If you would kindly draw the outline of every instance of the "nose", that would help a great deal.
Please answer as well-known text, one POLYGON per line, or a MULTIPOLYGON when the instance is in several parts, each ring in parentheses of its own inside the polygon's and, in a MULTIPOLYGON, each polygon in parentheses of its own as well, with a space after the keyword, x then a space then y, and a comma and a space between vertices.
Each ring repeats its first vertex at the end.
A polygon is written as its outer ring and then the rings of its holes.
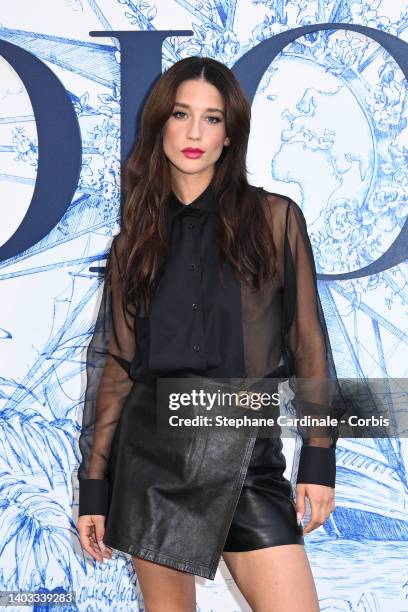
POLYGON ((187 133, 186 135, 188 139, 199 140, 201 137, 201 131, 200 118, 198 117, 196 118, 192 117, 190 121, 188 123, 187 133))

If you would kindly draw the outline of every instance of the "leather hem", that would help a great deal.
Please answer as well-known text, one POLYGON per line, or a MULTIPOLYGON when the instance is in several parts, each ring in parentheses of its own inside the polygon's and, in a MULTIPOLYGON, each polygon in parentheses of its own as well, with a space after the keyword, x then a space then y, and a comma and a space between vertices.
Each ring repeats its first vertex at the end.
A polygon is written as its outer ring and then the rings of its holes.
POLYGON ((122 544, 106 538, 102 542, 107 546, 121 552, 173 568, 174 569, 202 577, 210 580, 214 580, 218 567, 213 564, 210 566, 186 561, 181 558, 162 553, 153 549, 122 544))
POLYGON ((293 538, 283 538, 279 541, 274 540, 273 542, 260 545, 249 548, 244 547, 239 545, 240 544, 233 545, 228 548, 224 549, 223 553, 224 552, 246 552, 254 550, 258 550, 266 548, 284 545, 292 544, 296 544, 305 545, 304 536, 301 534, 299 534, 293 538))

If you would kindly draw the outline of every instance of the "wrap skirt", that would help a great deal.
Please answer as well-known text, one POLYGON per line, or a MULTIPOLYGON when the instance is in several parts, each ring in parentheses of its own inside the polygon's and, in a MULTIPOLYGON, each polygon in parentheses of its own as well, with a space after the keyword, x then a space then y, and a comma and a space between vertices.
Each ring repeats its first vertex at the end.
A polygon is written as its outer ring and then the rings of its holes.
POLYGON ((134 384, 124 404, 112 443, 109 461, 109 506, 105 525, 104 544, 118 551, 208 579, 214 580, 222 552, 245 551, 285 544, 304 544, 303 527, 297 524, 295 505, 290 481, 283 476, 287 463, 282 452, 283 443, 280 437, 265 438, 237 429, 232 433, 223 430, 188 438, 165 438, 157 436, 156 408, 156 383, 137 380, 134 384))

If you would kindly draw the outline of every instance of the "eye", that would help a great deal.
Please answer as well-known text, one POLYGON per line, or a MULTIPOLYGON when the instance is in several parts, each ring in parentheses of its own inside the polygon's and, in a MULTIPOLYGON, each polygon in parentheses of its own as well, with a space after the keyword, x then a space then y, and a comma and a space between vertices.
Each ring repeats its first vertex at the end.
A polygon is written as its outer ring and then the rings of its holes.
MULTIPOLYGON (((222 121, 223 120, 216 116, 208 116, 207 119, 208 120, 210 124, 216 124, 222 121)), ((171 115, 178 119, 186 117, 186 113, 182 111, 175 111, 171 115)))
POLYGON ((211 120, 210 123, 215 124, 221 122, 221 119, 219 117, 213 116, 209 116, 208 119, 211 120))

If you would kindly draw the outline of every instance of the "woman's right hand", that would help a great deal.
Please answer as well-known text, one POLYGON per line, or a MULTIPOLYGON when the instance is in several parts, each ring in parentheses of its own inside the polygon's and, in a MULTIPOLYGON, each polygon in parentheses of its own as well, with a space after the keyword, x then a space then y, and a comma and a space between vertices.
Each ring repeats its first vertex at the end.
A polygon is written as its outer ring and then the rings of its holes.
POLYGON ((105 531, 105 516, 101 515, 83 515, 78 518, 77 529, 79 533, 81 545, 92 557, 98 561, 103 561, 104 558, 111 559, 112 557, 112 549, 103 544, 103 538, 105 531))

